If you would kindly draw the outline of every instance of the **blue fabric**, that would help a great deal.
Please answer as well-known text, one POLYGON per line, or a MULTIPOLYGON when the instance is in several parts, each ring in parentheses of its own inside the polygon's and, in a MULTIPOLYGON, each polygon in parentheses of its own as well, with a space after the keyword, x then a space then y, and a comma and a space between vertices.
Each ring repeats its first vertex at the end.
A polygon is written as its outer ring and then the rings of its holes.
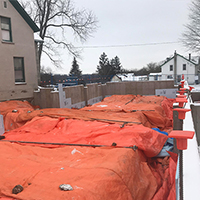
MULTIPOLYGON (((173 138, 168 138, 166 142, 163 147, 163 148, 157 156, 154 157, 160 157, 171 156, 166 152, 169 151, 173 151, 173 138)), ((159 131, 161 130, 158 128, 151 128, 154 130, 160 133, 168 136, 168 133, 163 131, 159 131)))
POLYGON ((151 128, 154 130, 160 133, 164 134, 168 136, 168 133, 163 131, 159 131, 161 130, 158 128, 151 128))

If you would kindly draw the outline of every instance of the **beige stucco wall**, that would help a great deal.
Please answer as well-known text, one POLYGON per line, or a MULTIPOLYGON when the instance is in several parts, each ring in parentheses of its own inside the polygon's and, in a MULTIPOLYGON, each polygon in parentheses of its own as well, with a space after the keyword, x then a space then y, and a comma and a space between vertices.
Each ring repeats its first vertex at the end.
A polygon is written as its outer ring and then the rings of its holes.
POLYGON ((0 1, 0 16, 7 17, 11 18, 11 23, 12 35, 13 43, 6 43, 1 41, 2 36, 0 28, 0 101, 12 99, 21 99, 32 98, 34 89, 37 88, 37 72, 36 63, 35 48, 33 31, 30 27, 21 16, 10 3, 8 0, 7 3, 8 7, 6 8, 3 7, 3 1, 0 1), (25 84, 15 84, 14 68, 13 57, 24 57, 25 80, 25 84))

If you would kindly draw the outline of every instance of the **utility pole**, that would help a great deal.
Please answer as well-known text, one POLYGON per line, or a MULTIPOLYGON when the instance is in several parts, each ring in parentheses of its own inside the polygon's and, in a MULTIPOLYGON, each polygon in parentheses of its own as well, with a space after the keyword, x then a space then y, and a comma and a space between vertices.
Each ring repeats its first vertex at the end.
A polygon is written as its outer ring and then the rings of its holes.
POLYGON ((174 84, 177 85, 177 54, 175 49, 174 56, 174 84))

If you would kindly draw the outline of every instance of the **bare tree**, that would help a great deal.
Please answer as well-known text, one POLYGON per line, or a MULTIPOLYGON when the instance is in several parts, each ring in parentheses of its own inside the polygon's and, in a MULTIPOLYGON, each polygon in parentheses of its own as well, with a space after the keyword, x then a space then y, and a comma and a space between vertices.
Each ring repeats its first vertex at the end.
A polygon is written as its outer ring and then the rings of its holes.
POLYGON ((189 13, 188 20, 189 20, 188 24, 185 25, 185 31, 183 32, 181 40, 183 44, 188 50, 195 51, 199 51, 200 49, 200 0, 193 0, 189 8, 189 13))
POLYGON ((71 33, 69 30, 71 30, 74 37, 82 42, 86 41, 97 28, 97 22, 96 18, 92 12, 84 9, 80 10, 76 10, 71 0, 31 0, 33 1, 25 0, 21 0, 22 5, 30 16, 33 18, 34 22, 38 25, 40 29, 39 33, 40 37, 44 40, 44 43, 39 43, 38 50, 39 63, 41 63, 41 57, 42 53, 46 54, 55 66, 60 66, 60 61, 59 57, 60 55, 58 49, 61 47, 67 49, 69 53, 76 57, 80 56, 80 51, 75 48, 69 38, 71 33))

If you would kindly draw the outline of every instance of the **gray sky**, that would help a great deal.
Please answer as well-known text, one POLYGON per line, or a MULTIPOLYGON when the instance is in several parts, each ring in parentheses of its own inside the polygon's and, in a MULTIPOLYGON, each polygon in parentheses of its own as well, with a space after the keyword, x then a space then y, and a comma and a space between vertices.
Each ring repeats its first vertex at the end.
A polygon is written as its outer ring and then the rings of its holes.
MULTIPOLYGON (((98 25, 99 27, 95 33, 94 33, 92 38, 89 38, 87 42, 83 44, 79 43, 75 43, 76 46, 83 47, 92 47, 90 48, 83 48, 82 59, 77 60, 82 73, 95 73, 99 60, 100 55, 104 52, 106 53, 109 59, 111 59, 118 56, 124 69, 140 69, 151 62, 159 62, 165 59, 169 56, 173 54, 175 50, 181 55, 186 56, 190 53, 179 43, 170 43, 173 42, 178 42, 184 29, 184 24, 186 24, 188 19, 189 7, 191 0, 113 0, 74 0, 75 7, 88 9, 93 11, 99 21, 98 25), (169 43, 171 44, 159 44, 162 43, 169 43), (150 44, 156 44, 154 45, 148 45, 150 44)), ((73 57, 68 55, 68 53, 64 52, 62 58, 63 60, 62 69, 58 69, 52 68, 54 73, 68 74, 72 65, 73 57)), ((45 58, 45 66, 49 65, 45 58)))

